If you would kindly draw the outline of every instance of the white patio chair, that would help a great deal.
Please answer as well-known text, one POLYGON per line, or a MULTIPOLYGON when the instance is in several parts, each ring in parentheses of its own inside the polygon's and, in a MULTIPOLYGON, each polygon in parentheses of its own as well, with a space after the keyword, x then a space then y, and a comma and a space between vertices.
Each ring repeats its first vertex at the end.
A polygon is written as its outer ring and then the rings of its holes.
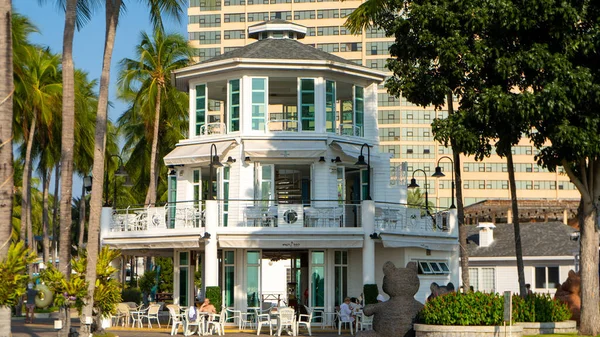
POLYGON ((186 309, 183 315, 183 324, 184 336, 192 335, 196 332, 200 335, 204 335, 204 325, 205 317, 197 312, 196 313, 196 318, 195 320, 190 317, 189 309, 186 309), (192 331, 190 328, 196 326, 196 331, 192 331))
POLYGON ((291 307, 286 307, 284 308, 280 308, 278 311, 277 332, 277 336, 281 336, 281 331, 282 333, 283 328, 288 328, 292 330, 292 335, 297 337, 296 322, 296 318, 295 309, 291 307))
POLYGON ((244 210, 246 226, 251 226, 253 227, 262 226, 263 222, 264 215, 261 208, 259 207, 254 207, 250 206, 252 207, 248 207, 244 210))
POLYGON ((269 328, 270 335, 274 334, 273 333, 273 327, 277 327, 277 319, 271 317, 270 309, 264 310, 264 311, 257 309, 256 319, 257 329, 257 335, 259 335, 263 326, 268 326, 269 328))
POLYGON ((172 321, 171 335, 176 335, 179 329, 179 327, 183 327, 183 314, 179 314, 179 306, 175 305, 168 305, 167 307, 169 311, 169 325, 172 321))
POLYGON ((362 330, 372 330, 372 328, 373 316, 367 316, 363 313, 360 313, 360 316, 357 316, 358 321, 357 322, 357 331, 362 330))
POLYGON ((338 335, 341 335, 341 330, 343 325, 345 329, 346 328, 349 327, 352 336, 354 334, 353 330, 354 320, 353 321, 352 317, 347 317, 344 319, 342 319, 342 317, 339 312, 337 312, 338 326, 338 335))
POLYGON ((224 327, 225 323, 227 320, 227 310, 221 310, 220 314, 212 314, 208 315, 209 319, 207 323, 207 332, 216 332, 220 336, 224 335, 224 327))
MULTIPOLYGON (((170 308, 173 308, 175 314, 180 315, 180 309, 179 305, 175 304, 169 304, 166 306, 170 313, 170 308)), ((168 322, 167 327, 168 329, 172 321, 172 319, 171 315, 169 315, 169 319, 168 322)))
POLYGON ((237 310, 224 307, 221 309, 227 311, 227 321, 231 321, 235 324, 237 323, 239 329, 241 330, 242 328, 242 314, 241 310, 237 310))
POLYGON ((163 305, 157 304, 151 304, 148 309, 146 316, 145 316, 148 322, 148 327, 152 329, 151 319, 155 319, 158 325, 160 329, 161 327, 159 320, 158 314, 162 306, 163 305))
POLYGON ((130 313, 130 307, 125 303, 119 303, 117 306, 117 311, 116 320, 115 324, 118 325, 120 320, 121 322, 122 320, 122 326, 128 327, 131 316, 130 313))
POLYGON ((308 314, 300 314, 298 317, 296 324, 296 332, 298 335, 300 327, 303 326, 308 330, 309 336, 312 336, 311 329, 311 324, 313 316, 313 309, 306 306, 304 306, 308 314))

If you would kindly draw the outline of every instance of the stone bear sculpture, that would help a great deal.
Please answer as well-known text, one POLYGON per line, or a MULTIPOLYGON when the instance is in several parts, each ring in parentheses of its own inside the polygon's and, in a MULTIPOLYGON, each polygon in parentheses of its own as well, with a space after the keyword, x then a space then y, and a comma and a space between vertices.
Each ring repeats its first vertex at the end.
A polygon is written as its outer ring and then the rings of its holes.
POLYGON ((395 337, 414 336, 413 324, 419 311, 423 308, 423 304, 414 299, 420 285, 417 266, 415 262, 409 262, 405 268, 396 268, 392 262, 389 261, 384 264, 383 269, 384 274, 382 290, 391 297, 388 301, 379 303, 366 305, 363 309, 363 313, 367 316, 373 316, 373 330, 361 331, 357 333, 356 337, 395 337))
POLYGON ((580 320, 581 298, 580 288, 581 286, 581 278, 579 273, 576 273, 571 269, 568 274, 567 280, 558 287, 556 292, 554 298, 563 302, 567 304, 572 314, 572 318, 570 319, 577 321, 578 324, 580 320))
POLYGON ((448 293, 455 292, 455 288, 452 282, 450 282, 445 286, 440 286, 435 282, 433 282, 430 287, 431 293, 428 297, 427 300, 428 301, 436 297, 447 294, 448 293))

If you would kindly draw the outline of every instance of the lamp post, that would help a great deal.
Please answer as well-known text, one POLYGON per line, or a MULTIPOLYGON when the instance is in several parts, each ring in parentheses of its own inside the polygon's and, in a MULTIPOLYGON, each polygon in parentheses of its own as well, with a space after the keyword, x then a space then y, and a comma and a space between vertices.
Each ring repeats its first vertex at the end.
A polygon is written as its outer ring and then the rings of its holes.
POLYGON ((367 171, 367 195, 365 200, 372 200, 370 192, 371 188, 370 179, 371 181, 370 174, 370 148, 368 144, 364 143, 361 147, 360 154, 358 158, 358 161, 354 164, 360 167, 365 167, 366 165, 367 171), (366 147, 368 156, 366 163, 364 158, 363 151, 364 147, 366 147))
MULTIPOLYGON (((453 160, 448 156, 443 156, 438 159, 437 165, 435 169, 435 173, 431 176, 436 178, 445 177, 445 175, 442 171, 442 169, 439 164, 442 159, 448 159, 451 163, 451 167, 453 170, 453 160)), ((455 209, 456 207, 454 201, 454 196, 455 184, 454 175, 452 175, 451 186, 451 202, 450 209, 455 209)))
MULTIPOLYGON (((112 202, 113 209, 116 209, 117 191, 117 185, 116 178, 121 176, 126 176, 127 180, 124 186, 131 186, 130 180, 128 175, 123 165, 123 162, 122 157, 116 154, 111 154, 108 159, 115 157, 119 158, 119 166, 114 172, 114 182, 113 180, 114 185, 113 204, 112 202)), ((105 175, 105 181, 108 182, 108 170, 106 170, 105 175)), ((108 205, 108 200, 107 203, 108 205)))
POLYGON ((415 174, 415 172, 419 171, 423 172, 425 179, 425 204, 426 212, 428 215, 432 215, 431 214, 429 210, 428 195, 427 173, 422 169, 417 169, 413 171, 411 181, 409 185, 407 187, 412 189, 413 188, 417 188, 420 186, 416 183, 416 179, 414 178, 415 174))
POLYGON ((208 196, 209 200, 213 200, 213 167, 223 167, 223 164, 219 162, 219 158, 216 145, 213 143, 212 145, 211 143, 210 153, 209 174, 209 191, 208 196), (213 147, 214 149, 214 155, 213 152, 213 147))

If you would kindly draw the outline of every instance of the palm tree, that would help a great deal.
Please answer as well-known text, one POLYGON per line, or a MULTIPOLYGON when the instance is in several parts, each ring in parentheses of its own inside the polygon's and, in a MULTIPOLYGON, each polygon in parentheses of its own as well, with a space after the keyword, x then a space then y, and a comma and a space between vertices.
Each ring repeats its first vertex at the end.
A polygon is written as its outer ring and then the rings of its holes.
POLYGON ((24 131, 24 157, 25 163, 22 189, 23 197, 22 213, 25 221, 21 225, 27 227, 27 237, 29 248, 33 249, 34 245, 31 215, 31 180, 33 156, 33 146, 38 122, 43 130, 47 130, 53 119, 53 108, 60 105, 60 96, 62 89, 59 76, 59 57, 46 50, 34 47, 29 47, 22 60, 22 77, 15 84, 15 100, 19 106, 18 110, 22 113, 20 121, 15 120, 15 124, 21 124, 24 131))
POLYGON ((141 33, 140 43, 136 48, 136 59, 123 59, 120 63, 121 69, 118 82, 122 91, 127 92, 138 90, 133 103, 134 108, 138 106, 140 112, 152 111, 153 119, 144 118, 148 129, 152 128, 152 135, 145 138, 153 140, 150 153, 149 178, 149 185, 146 197, 145 205, 155 205, 157 194, 157 163, 159 136, 159 131, 161 123, 161 100, 168 96, 170 92, 175 91, 170 83, 170 75, 173 70, 186 66, 192 57, 192 49, 187 43, 184 37, 178 34, 165 34, 160 30, 155 30, 152 37, 145 32, 141 33), (144 109, 149 105, 153 109, 144 109))
MULTIPOLYGON (((0 157, 0 196, 0 243, 0 260, 4 260, 7 256, 11 234, 13 191, 13 161, 12 142, 13 134, 12 127, 6 127, 12 125, 13 115, 13 106, 12 102, 13 86, 13 57, 12 42, 11 21, 12 7, 11 0, 0 0, 0 41, 4 41, 3 46, 0 50, 0 157)), ((0 306, 0 335, 8 337, 11 333, 11 309, 7 306, 0 306)))
MULTIPOLYGON (((103 186, 103 175, 106 144, 107 118, 108 92, 110 81, 110 66, 114 45, 117 25, 122 4, 122 0, 106 0, 106 27, 105 42, 96 122, 94 153, 94 162, 92 170, 93 186, 103 186)), ((88 227, 88 234, 86 280, 88 287, 87 291, 89 299, 85 304, 82 313, 82 318, 92 317, 93 303, 93 297, 95 286, 97 257, 98 259, 98 242, 100 223, 100 216, 102 205, 102 188, 92 189, 90 204, 90 217, 88 227)), ((167 13, 176 17, 179 21, 187 4, 187 0, 147 0, 150 6, 150 18, 155 27, 162 27, 161 13, 167 13)), ((85 335, 89 334, 89 327, 85 324, 81 324, 80 334, 85 335)))

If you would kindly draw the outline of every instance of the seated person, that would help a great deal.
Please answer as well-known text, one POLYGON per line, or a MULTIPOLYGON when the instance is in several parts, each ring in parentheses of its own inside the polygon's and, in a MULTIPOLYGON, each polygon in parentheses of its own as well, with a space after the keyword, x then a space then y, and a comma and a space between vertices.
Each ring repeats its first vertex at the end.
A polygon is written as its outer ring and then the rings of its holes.
POLYGON ((350 306, 351 302, 349 297, 345 297, 344 301, 345 302, 340 305, 340 312, 339 310, 341 320, 345 322, 349 322, 347 321, 353 322, 354 320, 354 313, 351 308, 350 306))
POLYGON ((216 308, 210 303, 210 299, 209 298, 205 298, 204 301, 198 310, 199 312, 204 313, 216 314, 216 308))
POLYGON ((353 297, 353 298, 350 299, 350 308, 354 313, 358 312, 362 310, 362 306, 361 306, 359 301, 358 299, 353 297))

